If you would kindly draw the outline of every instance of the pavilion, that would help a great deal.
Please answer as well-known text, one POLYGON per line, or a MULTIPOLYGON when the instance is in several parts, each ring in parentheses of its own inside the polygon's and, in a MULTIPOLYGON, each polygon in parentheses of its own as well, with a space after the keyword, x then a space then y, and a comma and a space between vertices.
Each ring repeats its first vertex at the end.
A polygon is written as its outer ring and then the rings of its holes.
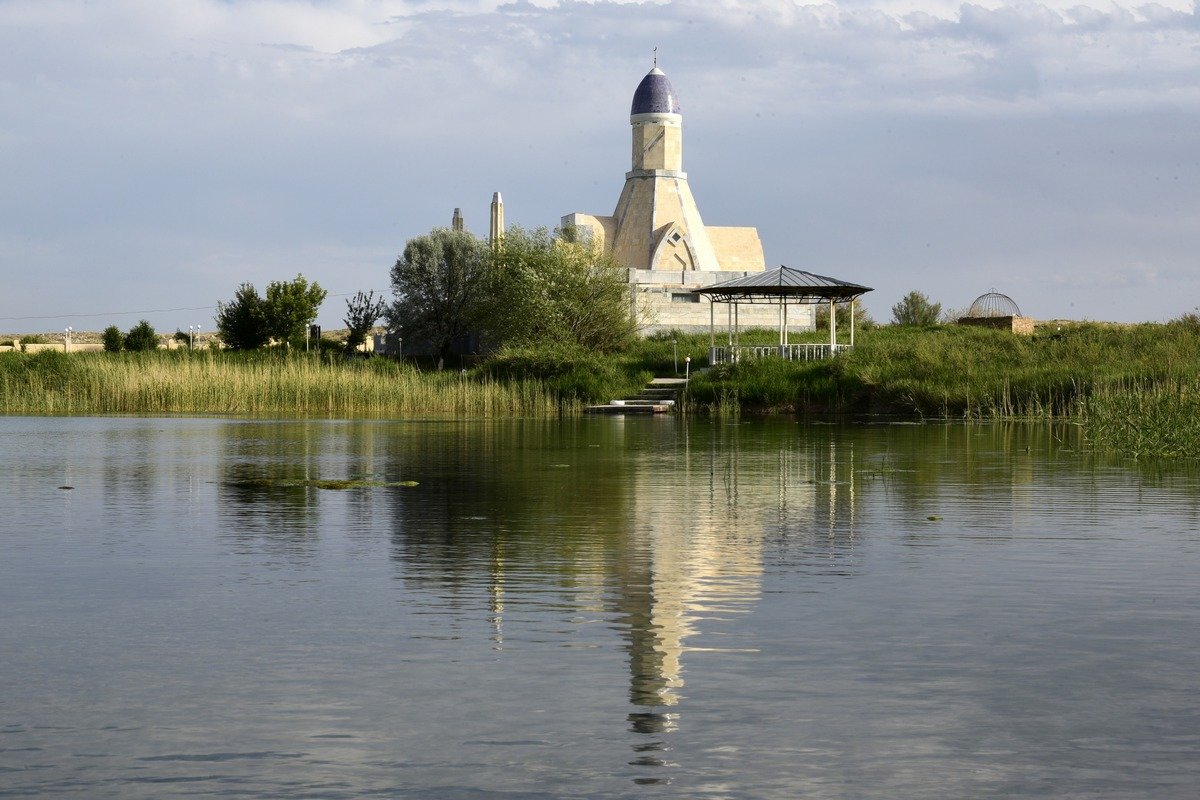
POLYGON ((816 360, 830 357, 839 351, 853 347, 855 330, 854 300, 873 288, 784 266, 775 269, 751 274, 696 290, 696 294, 707 295, 710 302, 710 365, 750 358, 776 356, 788 360, 816 360), (789 305, 816 305, 829 302, 830 322, 830 344, 788 344, 787 314, 789 305), (742 346, 739 342, 740 329, 737 310, 741 304, 761 305, 772 304, 779 306, 779 346, 742 346), (715 306, 718 302, 728 304, 728 346, 717 347, 715 335, 715 306), (850 302, 849 344, 837 344, 836 304, 840 302, 850 302))

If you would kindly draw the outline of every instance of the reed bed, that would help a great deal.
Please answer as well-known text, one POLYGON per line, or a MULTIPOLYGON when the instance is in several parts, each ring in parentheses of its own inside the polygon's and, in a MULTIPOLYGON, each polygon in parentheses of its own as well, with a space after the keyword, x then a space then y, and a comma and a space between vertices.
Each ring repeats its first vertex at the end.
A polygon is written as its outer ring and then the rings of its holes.
POLYGON ((952 326, 921 328, 882 327, 861 332, 855 351, 825 362, 790 363, 767 359, 719 368, 692 381, 693 400, 714 409, 735 407, 754 410, 835 413, 885 413, 948 419, 1078 419, 1084 412, 1083 402, 1093 396, 1115 397, 1135 387, 1167 386, 1173 381, 1200 378, 1200 326, 1177 323, 1117 327, 1085 324, 1062 329, 1040 327, 1036 336, 1022 337, 999 331, 952 326))
POLYGON ((44 353, 29 357, 14 353, 0 358, 0 413, 62 415, 85 414, 212 414, 362 417, 552 417, 577 411, 575 401, 559 401, 539 380, 496 380, 453 373, 426 373, 387 362, 347 362, 300 356, 239 357, 227 354, 62 354, 44 353))
POLYGON ((1200 458, 1200 379, 1192 376, 1173 380, 1128 382, 1124 385, 1103 387, 1080 402, 1079 413, 1089 444, 1096 450, 1119 452, 1136 457, 1200 458))

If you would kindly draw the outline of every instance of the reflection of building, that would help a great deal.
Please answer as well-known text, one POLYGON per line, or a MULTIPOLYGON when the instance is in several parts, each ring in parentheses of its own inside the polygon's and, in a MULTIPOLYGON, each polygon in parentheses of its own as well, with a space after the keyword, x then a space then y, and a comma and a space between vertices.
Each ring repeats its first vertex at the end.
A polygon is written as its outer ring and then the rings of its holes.
MULTIPOLYGON (((642 80, 633 96, 630 119, 632 130, 632 165, 612 216, 573 213, 562 217, 563 228, 573 227, 627 268, 636 306, 646 315, 649 328, 707 328, 710 308, 691 290, 763 270, 766 262, 758 232, 754 227, 714 227, 704 225, 682 165, 682 116, 677 93, 667 76, 656 65, 642 80)), ((745 311, 744 326, 777 327, 777 319, 768 308, 745 311)), ((813 329, 812 309, 804 308, 790 324, 796 329, 813 329)))

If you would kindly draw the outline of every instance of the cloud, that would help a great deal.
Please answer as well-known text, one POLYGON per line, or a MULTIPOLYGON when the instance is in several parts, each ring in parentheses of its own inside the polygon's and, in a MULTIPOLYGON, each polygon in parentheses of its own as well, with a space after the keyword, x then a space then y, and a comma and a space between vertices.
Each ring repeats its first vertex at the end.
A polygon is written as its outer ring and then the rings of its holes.
MULTIPOLYGON (((0 269, 62 286, 64 306, 140 297, 151 307, 173 307, 180 292, 222 297, 242 280, 266 281, 302 271, 334 289, 379 286, 403 239, 444 223, 457 205, 479 231, 492 190, 504 190, 511 221, 549 225, 571 210, 607 211, 614 204, 627 163, 628 100, 655 47, 682 96, 686 122, 686 161, 704 216, 712 224, 757 224, 773 262, 798 262, 877 285, 881 312, 918 279, 966 293, 999 275, 1034 289, 1042 273, 1117 271, 1132 263, 1161 264, 1159 281, 1193 292, 1187 259, 1197 250, 1194 137, 1200 111, 1200 29, 1194 4, 877 2, 803 3, 691 0, 652 3, 183 0, 167 3, 10 0, 0 5, 0 135, 7 179, 0 185, 0 269)), ((1093 303, 1092 316, 1162 315, 1149 293, 1118 298, 1099 284, 1080 304, 1093 303)), ((28 302, 0 297, 0 317, 12 315, 28 302)))

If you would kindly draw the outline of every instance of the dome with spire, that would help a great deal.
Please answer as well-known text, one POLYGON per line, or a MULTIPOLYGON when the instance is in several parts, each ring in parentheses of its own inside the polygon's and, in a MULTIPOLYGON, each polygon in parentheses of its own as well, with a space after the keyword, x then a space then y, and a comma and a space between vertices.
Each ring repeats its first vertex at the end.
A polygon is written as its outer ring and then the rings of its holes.
POLYGON ((642 114, 680 114, 680 106, 676 92, 669 79, 656 65, 643 79, 635 91, 631 108, 631 116, 642 114))

